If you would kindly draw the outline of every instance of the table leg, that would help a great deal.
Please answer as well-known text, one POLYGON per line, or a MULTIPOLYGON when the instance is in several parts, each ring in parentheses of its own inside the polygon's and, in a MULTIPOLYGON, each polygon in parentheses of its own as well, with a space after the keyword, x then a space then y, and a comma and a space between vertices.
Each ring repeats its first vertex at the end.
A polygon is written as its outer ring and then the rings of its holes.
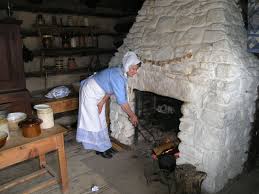
POLYGON ((60 169, 60 173, 62 189, 63 193, 69 192, 68 191, 68 179, 67 168, 67 164, 65 155, 64 142, 63 134, 62 134, 57 137, 58 151, 58 156, 60 169))
POLYGON ((39 158, 40 168, 44 168, 46 165, 46 159, 45 154, 41 154, 40 156, 39 154, 39 158))

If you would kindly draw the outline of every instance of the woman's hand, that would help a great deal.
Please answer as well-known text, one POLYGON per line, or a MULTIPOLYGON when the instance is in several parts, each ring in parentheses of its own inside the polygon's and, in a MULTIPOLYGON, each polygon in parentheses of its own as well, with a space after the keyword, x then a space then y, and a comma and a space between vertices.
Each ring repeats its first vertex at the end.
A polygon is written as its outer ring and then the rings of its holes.
POLYGON ((137 116, 134 114, 132 114, 129 118, 130 121, 135 128, 137 126, 139 121, 138 120, 137 116))
POLYGON ((98 110, 99 115, 102 111, 104 105, 108 100, 110 97, 110 95, 106 94, 102 99, 102 100, 97 104, 98 110))
POLYGON ((122 110, 128 114, 130 122, 132 123, 135 128, 137 126, 139 121, 138 120, 137 116, 136 115, 131 109, 128 103, 123 104, 121 106, 122 110))
POLYGON ((98 110, 99 115, 102 111, 102 110, 104 103, 102 101, 97 104, 98 110))

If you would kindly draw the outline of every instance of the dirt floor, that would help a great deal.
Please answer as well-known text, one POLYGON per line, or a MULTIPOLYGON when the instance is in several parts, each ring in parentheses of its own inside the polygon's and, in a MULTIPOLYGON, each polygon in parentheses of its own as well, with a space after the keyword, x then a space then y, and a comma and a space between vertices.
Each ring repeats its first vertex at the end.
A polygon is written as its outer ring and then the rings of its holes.
POLYGON ((256 168, 252 171, 248 173, 244 173, 240 175, 234 179, 229 181, 229 183, 225 186, 223 190, 217 193, 218 194, 259 194, 259 159, 256 168))
MULTIPOLYGON (((157 181, 153 181, 149 184, 147 184, 146 179, 146 169, 150 169, 153 165, 152 165, 149 157, 149 152, 143 153, 143 143, 140 147, 136 147, 129 151, 124 151, 117 154, 111 159, 107 160, 100 157, 92 157, 87 160, 82 161, 87 164, 88 167, 92 169, 99 174, 111 185, 118 191, 123 194, 169 194, 168 186, 157 181)), ((259 194, 259 160, 256 169, 249 173, 243 174, 239 176, 233 180, 230 180, 223 190, 216 194, 259 194)), ((171 186, 171 194, 175 194, 175 189, 176 191, 174 181, 171 186)))
POLYGON ((135 153, 137 152, 132 150, 130 151, 126 151, 120 152, 114 155, 113 159, 105 159, 99 156, 98 157, 94 156, 82 161, 84 163, 90 168, 94 171, 102 176, 108 183, 110 185, 118 191, 123 194, 168 194, 168 186, 160 183, 159 181, 152 181, 148 184, 146 178, 147 174, 146 169, 152 169, 152 162, 146 158, 140 157, 135 153))
MULTIPOLYGON (((160 182, 158 177, 151 176, 153 169, 156 165, 151 158, 149 147, 144 144, 140 144, 130 150, 125 150, 115 154, 112 159, 105 159, 95 154, 95 152, 83 150, 81 145, 75 142, 74 136, 71 136, 65 140, 66 154, 68 164, 68 168, 70 188, 70 194, 87 194, 91 193, 114 194, 169 194, 169 189, 168 184, 162 183, 160 182), (93 186, 97 186, 100 191, 94 192, 90 191, 93 186), (147 182, 148 177, 151 181, 147 182)), ((217 194, 259 194, 259 164, 258 168, 249 174, 245 174, 232 181, 220 192, 217 194)), ((2 184, 13 179, 27 174, 39 168, 37 158, 0 171, 0 184, 2 184)), ((8 190, 2 193, 6 194, 11 193, 21 193, 31 186, 48 178, 49 177, 42 177, 41 179, 35 180, 27 184, 23 184, 13 189, 8 190)), ((61 193, 59 185, 55 185, 36 193, 43 194, 57 194, 61 193)), ((50 167, 57 171, 57 161, 55 152, 47 155, 47 161, 50 167)), ((171 187, 171 194, 175 194, 175 186, 172 178, 171 187)))

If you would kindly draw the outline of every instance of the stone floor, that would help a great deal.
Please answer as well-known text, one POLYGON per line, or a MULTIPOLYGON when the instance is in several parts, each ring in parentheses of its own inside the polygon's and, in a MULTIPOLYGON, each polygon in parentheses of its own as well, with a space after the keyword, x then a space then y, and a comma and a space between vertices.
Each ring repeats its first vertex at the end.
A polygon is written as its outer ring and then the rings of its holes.
MULTIPOLYGON (((117 153, 112 159, 105 159, 92 152, 83 150, 81 145, 75 142, 74 138, 67 138, 65 142, 66 155, 68 163, 68 169, 70 189, 70 194, 86 194, 90 193, 115 194, 169 194, 168 186, 160 183, 159 181, 152 181, 151 183, 147 184, 145 176, 147 172, 146 170, 153 166, 150 156, 150 150, 142 147, 134 147, 130 150, 117 153), (94 185, 98 186, 99 190, 98 192, 91 192, 91 187, 94 185)), ((240 176, 238 179, 232 181, 220 192, 217 194, 259 194, 259 168, 248 174, 240 176)), ((19 177, 30 173, 38 169, 38 159, 34 159, 0 171, 0 184, 11 180, 15 177, 19 177)), ((22 191, 37 183, 50 177, 42 177, 41 179, 35 180, 25 185, 21 185, 11 190, 5 191, 4 194, 22 193, 22 191)), ((56 153, 54 152, 47 155, 47 161, 50 167, 57 171, 57 164, 56 153)), ((59 185, 55 185, 36 193, 43 194, 59 194, 61 193, 59 185)), ((171 193, 173 194, 175 190, 173 183, 171 193)))

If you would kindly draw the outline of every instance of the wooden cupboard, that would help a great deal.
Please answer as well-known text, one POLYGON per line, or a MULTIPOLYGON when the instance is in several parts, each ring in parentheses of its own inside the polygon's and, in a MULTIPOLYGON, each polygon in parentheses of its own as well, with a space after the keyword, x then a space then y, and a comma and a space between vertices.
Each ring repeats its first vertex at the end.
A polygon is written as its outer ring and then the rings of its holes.
POLYGON ((28 114, 31 114, 30 96, 28 91, 26 90, 25 81, 23 62, 22 53, 22 42, 20 36, 20 25, 22 22, 14 19, 8 18, 9 19, 0 20, 0 110, 6 110, 9 112, 14 112, 18 111, 25 112, 28 114))

